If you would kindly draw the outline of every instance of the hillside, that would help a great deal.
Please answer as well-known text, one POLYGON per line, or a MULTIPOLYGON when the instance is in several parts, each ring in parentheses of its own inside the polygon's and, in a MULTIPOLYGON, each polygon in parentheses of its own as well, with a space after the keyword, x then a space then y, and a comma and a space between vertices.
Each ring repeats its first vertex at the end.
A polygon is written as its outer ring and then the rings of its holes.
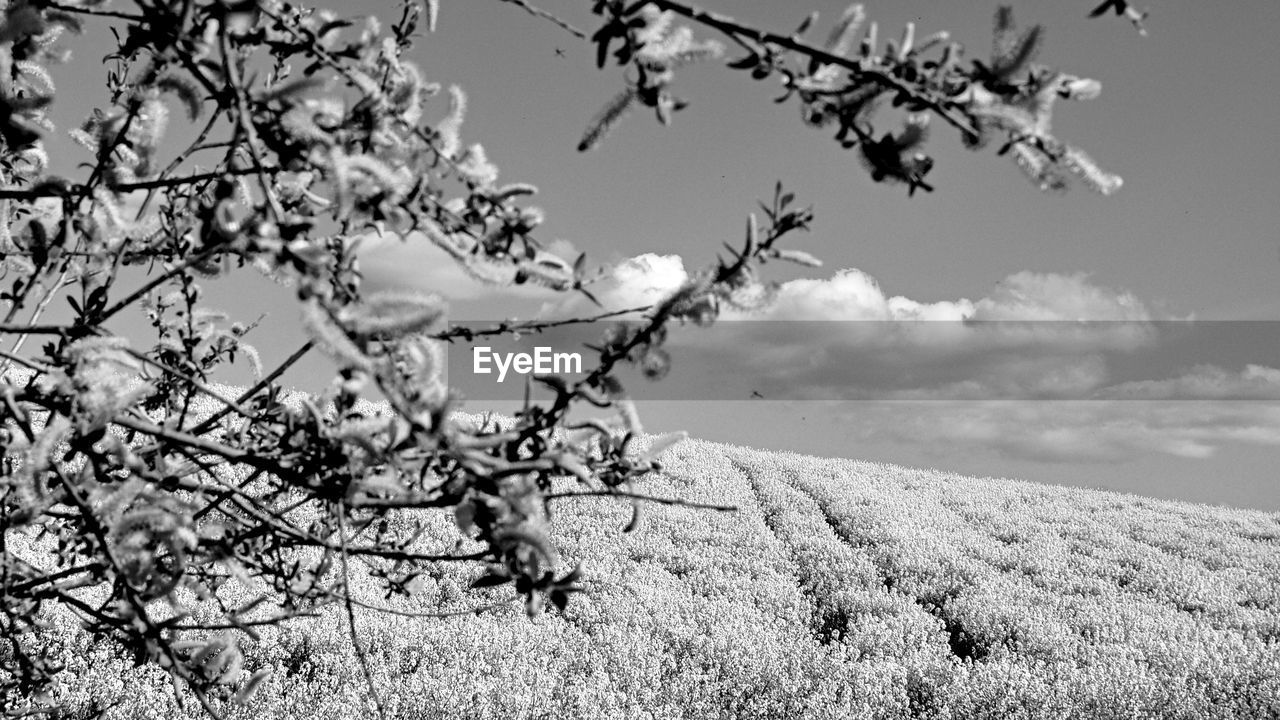
MULTIPOLYGON (((653 495, 739 505, 734 514, 648 504, 640 531, 623 534, 631 506, 598 499, 563 501, 552 507, 564 562, 590 556, 586 594, 575 596, 564 614, 552 612, 530 622, 518 608, 442 620, 364 613, 359 620, 390 716, 402 718, 504 717, 527 718, 1280 718, 1280 516, 843 460, 820 459, 689 440, 668 453, 665 472, 644 487, 653 495)), ((251 707, 229 717, 320 718, 373 716, 340 614, 332 607, 321 619, 271 632, 247 652, 249 669, 271 664, 277 672, 251 707)), ((178 714, 170 687, 156 672, 149 683, 120 680, 127 663, 71 631, 55 644, 77 678, 64 689, 71 716, 111 706, 105 717, 199 715, 198 705, 178 714)), ((394 605, 409 612, 475 606, 464 589, 476 570, 442 566, 417 600, 394 605)), ((438 515, 431 545, 451 545, 458 536, 449 517, 438 515)), ((362 597, 378 605, 389 603, 367 588, 362 597)))

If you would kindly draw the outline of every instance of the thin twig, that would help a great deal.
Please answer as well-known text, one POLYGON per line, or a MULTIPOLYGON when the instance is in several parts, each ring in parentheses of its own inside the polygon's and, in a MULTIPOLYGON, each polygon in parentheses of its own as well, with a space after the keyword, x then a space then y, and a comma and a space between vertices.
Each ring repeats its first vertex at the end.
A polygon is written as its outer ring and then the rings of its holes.
MULTIPOLYGON (((228 175, 232 176, 251 175, 258 173, 258 168, 229 168, 224 170, 208 172, 173 178, 160 178, 151 180, 120 184, 111 186, 113 190, 128 192, 140 190, 151 190, 218 179, 228 175)), ((271 174, 280 172, 281 168, 269 165, 263 167, 262 171, 271 174)))
MULTIPOLYGON (((89 564, 76 566, 55 572, 45 573, 36 578, 16 584, 7 586, 6 593, 12 593, 14 597, 18 597, 25 592, 44 585, 50 585, 77 574, 98 572, 105 567, 102 563, 95 562, 89 564)), ((9 556, 28 567, 34 568, 40 572, 44 572, 19 558, 9 556)), ((55 585, 55 591, 65 591, 73 588, 55 585)))
MULTIPOLYGON (((224 108, 220 106, 211 116, 209 120, 192 143, 162 170, 156 179, 163 180, 171 173, 177 170, 187 158, 199 149, 222 114, 224 108)), ((150 189, 135 216, 135 221, 140 220, 145 214, 155 194, 155 189, 150 189)), ((196 176, 189 176, 185 181, 192 182, 191 178, 196 176)))
POLYGON ((125 352, 139 360, 155 367, 186 382, 205 394, 215 399, 247 418, 252 420, 257 418, 256 414, 235 401, 225 397, 203 382, 182 371, 165 364, 131 348, 124 348, 125 352))
POLYGON ((112 11, 94 9, 78 6, 50 2, 45 4, 45 7, 71 13, 127 20, 136 23, 144 23, 148 20, 145 16, 112 11))
POLYGON ((127 416, 116 416, 111 422, 126 428, 150 435, 162 440, 184 445, 211 455, 215 455, 232 462, 243 462, 254 467, 265 467, 269 470, 280 470, 275 464, 264 460, 247 451, 231 447, 200 437, 127 416))
POLYGON ((166 272, 150 281, 126 297, 100 313, 94 318, 99 326, 107 320, 168 280, 184 272, 191 267, 208 259, 218 251, 217 247, 206 249, 187 258, 166 272))
POLYGON ((408 611, 366 603, 350 598, 346 598, 353 604, 365 609, 381 613, 385 613, 413 618, 429 618, 440 619, 472 615, 479 615, 483 613, 493 611, 511 605, 520 600, 519 596, 510 599, 472 608, 451 611, 431 612, 422 612, 408 611))
POLYGON ((252 159, 262 192, 275 221, 283 222, 285 213, 278 199, 272 191, 267 179, 266 165, 263 161, 258 146, 259 140, 249 108, 247 94, 241 79, 237 64, 233 61, 228 29, 225 25, 221 28, 220 37, 223 69, 234 95, 238 123, 245 136, 245 143, 252 159))
POLYGON ((382 699, 375 682, 366 654, 359 641, 354 608, 355 603, 350 596, 350 581, 345 522, 346 510, 343 500, 338 500, 338 516, 341 565, 343 580, 343 588, 342 597, 347 616, 351 641, 364 675, 369 692, 373 699, 380 718, 385 720, 386 716, 382 699))
MULTIPOLYGON (((488 550, 465 555, 413 553, 405 551, 389 550, 377 547, 348 547, 348 554, 355 556, 375 557, 387 560, 421 562, 465 562, 479 560, 489 556, 488 550)), ((331 547, 325 544, 321 547, 331 547)))
MULTIPOLYGON (((126 183, 113 184, 109 187, 115 192, 130 192, 142 190, 154 190, 217 179, 227 176, 255 175, 260 171, 256 168, 232 168, 172 178, 161 177, 156 179, 126 183)), ((83 193, 88 185, 70 185, 68 186, 52 186, 39 190, 24 190, 13 188, 0 188, 0 199, 11 199, 32 200, 47 197, 69 197, 83 193)), ((280 172, 281 168, 266 164, 261 170, 269 175, 280 172)))
POLYGON ((552 328, 577 324, 585 324, 618 317, 633 313, 641 313, 653 309, 653 304, 608 312, 585 318, 573 318, 551 321, 528 321, 516 323, 501 323, 494 327, 482 330, 473 330, 469 328, 452 328, 430 336, 434 339, 452 342, 454 338, 461 338, 469 341, 474 338, 512 333, 533 333, 552 328))
POLYGON ((166 624, 166 628, 178 631, 191 630, 201 631, 216 630, 231 630, 242 629, 246 627, 265 626, 275 626, 282 622, 298 618, 315 618, 320 617, 319 613, 311 612, 291 612, 275 615, 257 620, 244 621, 236 623, 166 624))
POLYGON ((515 5, 525 10, 532 15, 549 21, 570 33, 581 39, 586 39, 586 34, 582 31, 562 20, 560 18, 549 12, 531 5, 525 0, 501 0, 500 1, 515 5))
MULTIPOLYGON (((57 294, 62 288, 73 283, 66 280, 69 272, 69 266, 65 264, 58 278, 40 300, 28 321, 29 325, 34 326, 57 294)), ((32 333, 28 332, 21 332, 9 351, 16 356, 32 333)), ((4 376, 9 369, 11 361, 7 354, 0 366, 0 376, 4 376)))
MULTIPOLYGON (((243 404, 271 383, 305 355, 314 345, 314 341, 308 341, 282 362, 277 368, 239 396, 235 403, 243 404)), ((220 420, 233 410, 228 406, 189 430, 192 435, 200 435, 207 431, 220 420)))
POLYGON ((28 325, 20 323, 0 323, 0 333, 15 333, 57 335, 66 334, 73 326, 71 325, 56 325, 52 324, 40 325, 28 325))
POLYGON ((579 497, 612 497, 651 502, 659 504, 725 512, 737 512, 739 508, 735 506, 699 503, 675 498, 667 498, 622 491, 602 490, 600 491, 585 491, 552 493, 542 496, 546 500, 579 497))
MULTIPOLYGON (((23 357, 18 355, 3 351, 0 351, 0 357, 9 362, 15 362, 25 366, 37 372, 42 372, 47 373, 53 369, 43 364, 23 357)), ((2 373, 0 373, 0 378, 7 378, 7 369, 2 373)))

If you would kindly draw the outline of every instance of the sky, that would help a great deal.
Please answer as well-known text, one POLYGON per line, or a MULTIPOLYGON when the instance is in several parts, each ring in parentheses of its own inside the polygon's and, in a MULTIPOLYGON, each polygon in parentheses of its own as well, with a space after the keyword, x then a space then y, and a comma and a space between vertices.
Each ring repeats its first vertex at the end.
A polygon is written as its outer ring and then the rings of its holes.
MULTIPOLYGON (((825 260, 821 269, 770 263, 765 276, 781 283, 776 303, 753 313, 730 314, 711 334, 682 329, 673 336, 670 386, 636 387, 647 429, 750 445, 1280 512, 1280 347, 1280 145, 1273 136, 1280 110, 1280 5, 1272 0, 1152 3, 1145 38, 1121 17, 1087 18, 1092 1, 1014 1, 1014 20, 1048 28, 1038 62, 1103 83, 1099 99, 1057 105, 1055 132, 1125 179, 1119 192, 1104 198, 1079 185, 1066 194, 1042 194, 993 149, 970 153, 946 126, 936 126, 927 149, 937 162, 929 178, 937 191, 908 197, 903 187, 872 182, 853 153, 801 122, 796 103, 774 104, 779 88, 711 61, 681 70, 672 89, 691 103, 664 128, 647 112, 633 112, 591 153, 574 151, 589 119, 623 86, 620 68, 595 69, 592 45, 501 0, 442 0, 438 28, 411 55, 431 81, 462 86, 469 99, 462 140, 482 143, 506 182, 533 182, 547 219, 536 234, 562 252, 582 251, 608 275, 594 290, 607 307, 655 302, 713 259, 723 243, 740 244, 747 214, 781 182, 817 214, 810 233, 793 236, 790 244, 825 260)), ((451 319, 488 322, 592 312, 584 300, 528 290, 502 293, 474 283, 427 243, 411 238, 368 241, 362 265, 369 288, 427 288, 451 298, 451 319)), ((987 56, 996 2, 864 2, 882 37, 896 37, 910 20, 921 36, 945 29, 977 59, 987 56)), ((267 314, 253 341, 265 357, 282 357, 304 340, 290 293, 258 278, 212 284, 209 302, 238 316, 267 314)), ((819 43, 846 3, 705 0, 699 4, 759 27, 790 32, 812 8, 821 13, 810 38, 819 43)), ((105 98, 99 77, 75 64, 53 71, 62 92, 54 114, 74 123, 105 98)), ((597 26, 585 0, 542 0, 536 5, 589 32, 597 26)), ((312 356, 286 379, 299 387, 322 389, 333 365, 312 356)), ((467 410, 511 408, 503 392, 471 385, 467 410)), ((82 61, 106 54, 110 38, 94 29, 71 45, 82 61)), ((393 16, 391 2, 344 3, 342 14, 393 16)), ((74 156, 55 157, 54 168, 74 176, 74 156)), ((449 102, 443 94, 428 110, 442 117, 449 102)))

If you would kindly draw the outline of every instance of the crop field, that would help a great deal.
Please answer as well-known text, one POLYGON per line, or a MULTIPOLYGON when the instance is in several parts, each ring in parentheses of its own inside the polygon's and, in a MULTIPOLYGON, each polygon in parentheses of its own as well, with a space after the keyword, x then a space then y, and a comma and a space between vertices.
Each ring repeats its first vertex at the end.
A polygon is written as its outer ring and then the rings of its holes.
MULTIPOLYGON (((624 533, 631 505, 592 497, 553 503, 553 524, 563 563, 589 558, 585 593, 531 621, 517 605, 477 616, 432 619, 362 612, 357 623, 390 718, 1280 718, 1280 516, 845 460, 819 459, 688 440, 665 455, 666 470, 642 486, 651 495, 739 506, 736 514, 648 504, 639 531, 624 533)), ((373 708, 339 608, 326 608, 320 617, 264 631, 260 643, 245 642, 246 670, 274 667, 274 676, 248 707, 231 711, 228 717, 283 718, 373 717, 373 708)), ((158 671, 139 676, 129 662, 67 623, 48 640, 69 666, 62 693, 68 717, 200 717, 199 705, 175 706, 172 687, 158 671)), ((473 607, 511 590, 467 590, 478 569, 441 565, 412 600, 385 600, 369 581, 352 588, 356 598, 408 612, 473 607)), ((440 513, 424 546, 451 547, 459 537, 450 515, 440 513)))

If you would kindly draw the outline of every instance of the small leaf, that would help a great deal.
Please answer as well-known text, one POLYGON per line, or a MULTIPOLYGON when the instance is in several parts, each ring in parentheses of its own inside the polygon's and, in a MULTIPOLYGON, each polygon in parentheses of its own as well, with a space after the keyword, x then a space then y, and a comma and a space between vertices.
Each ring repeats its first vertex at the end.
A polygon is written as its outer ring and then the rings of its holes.
POLYGON ((820 14, 815 10, 806 17, 797 28, 793 34, 793 36, 801 36, 816 22, 820 14))
POLYGON ((904 28, 903 34, 899 43, 897 58, 900 62, 905 61, 908 56, 914 47, 915 31, 915 24, 911 22, 907 22, 904 28))
POLYGON ((624 527, 623 532, 626 533, 630 533, 638 529, 642 518, 641 507, 640 502, 636 501, 632 503, 633 510, 631 518, 628 524, 624 527))
POLYGON ((491 573, 483 576, 472 582, 469 586, 473 589, 478 589, 494 587, 509 583, 513 579, 509 576, 491 573))
POLYGON ((783 249, 777 251, 776 258, 811 267, 820 267, 824 264, 821 260, 807 252, 791 249, 783 249))
POLYGON ((641 370, 646 379, 653 381, 661 380, 669 372, 671 365, 670 355, 664 349, 657 347, 650 347, 645 353, 641 360, 641 370))
POLYGON ((636 93, 634 89, 629 87, 610 100, 597 114, 590 122, 577 148, 579 152, 584 152, 592 149, 597 146, 612 127, 626 112, 636 98, 636 93))
POLYGON ((581 577, 583 572, 582 563, 577 563, 573 570, 568 573, 558 581, 558 584, 562 586, 566 586, 577 582, 581 577))
POLYGON ((854 4, 847 8, 841 18, 832 29, 824 46, 827 51, 838 56, 845 56, 850 48, 853 38, 865 18, 865 13, 861 4, 854 4))
POLYGON ((525 604, 527 616, 532 619, 538 616, 543 611, 543 599, 542 595, 534 593, 528 597, 525 604))
POLYGON ((670 448, 688 438, 688 433, 684 431, 677 431, 679 432, 666 433, 655 438, 644 455, 645 459, 652 460, 657 458, 670 448))
POLYGON ((427 18, 427 26, 429 32, 436 32, 439 11, 439 0, 426 0, 427 18))
POLYGON ((315 33, 316 37, 322 38, 329 33, 333 31, 352 26, 353 22, 349 20, 335 19, 324 23, 315 33))
POLYGON ((263 683, 271 677, 273 671, 269 668, 265 668, 256 672, 247 679, 233 699, 234 704, 243 705, 248 703, 258 691, 263 683))
POLYGON ((655 108, 657 117, 660 123, 665 126, 670 125, 672 113, 674 108, 674 101, 672 97, 664 93, 659 98, 655 108))
POLYGON ((569 453, 564 453, 555 461, 558 466, 572 475, 581 483, 589 487, 593 478, 592 472, 589 467, 581 462, 569 453))
POLYGON ((475 528, 475 521, 476 507, 474 501, 467 500, 458 504, 454 509, 455 522, 461 532, 466 535, 470 535, 475 528))
POLYGON ((559 395, 568 394, 568 387, 566 381, 561 377, 557 375, 534 375, 533 380, 552 389, 559 395))
POLYGON ((256 100, 260 102, 267 102, 275 100, 291 100, 306 92, 323 88, 324 82, 321 78, 313 77, 300 77, 284 81, 263 91, 256 100))

